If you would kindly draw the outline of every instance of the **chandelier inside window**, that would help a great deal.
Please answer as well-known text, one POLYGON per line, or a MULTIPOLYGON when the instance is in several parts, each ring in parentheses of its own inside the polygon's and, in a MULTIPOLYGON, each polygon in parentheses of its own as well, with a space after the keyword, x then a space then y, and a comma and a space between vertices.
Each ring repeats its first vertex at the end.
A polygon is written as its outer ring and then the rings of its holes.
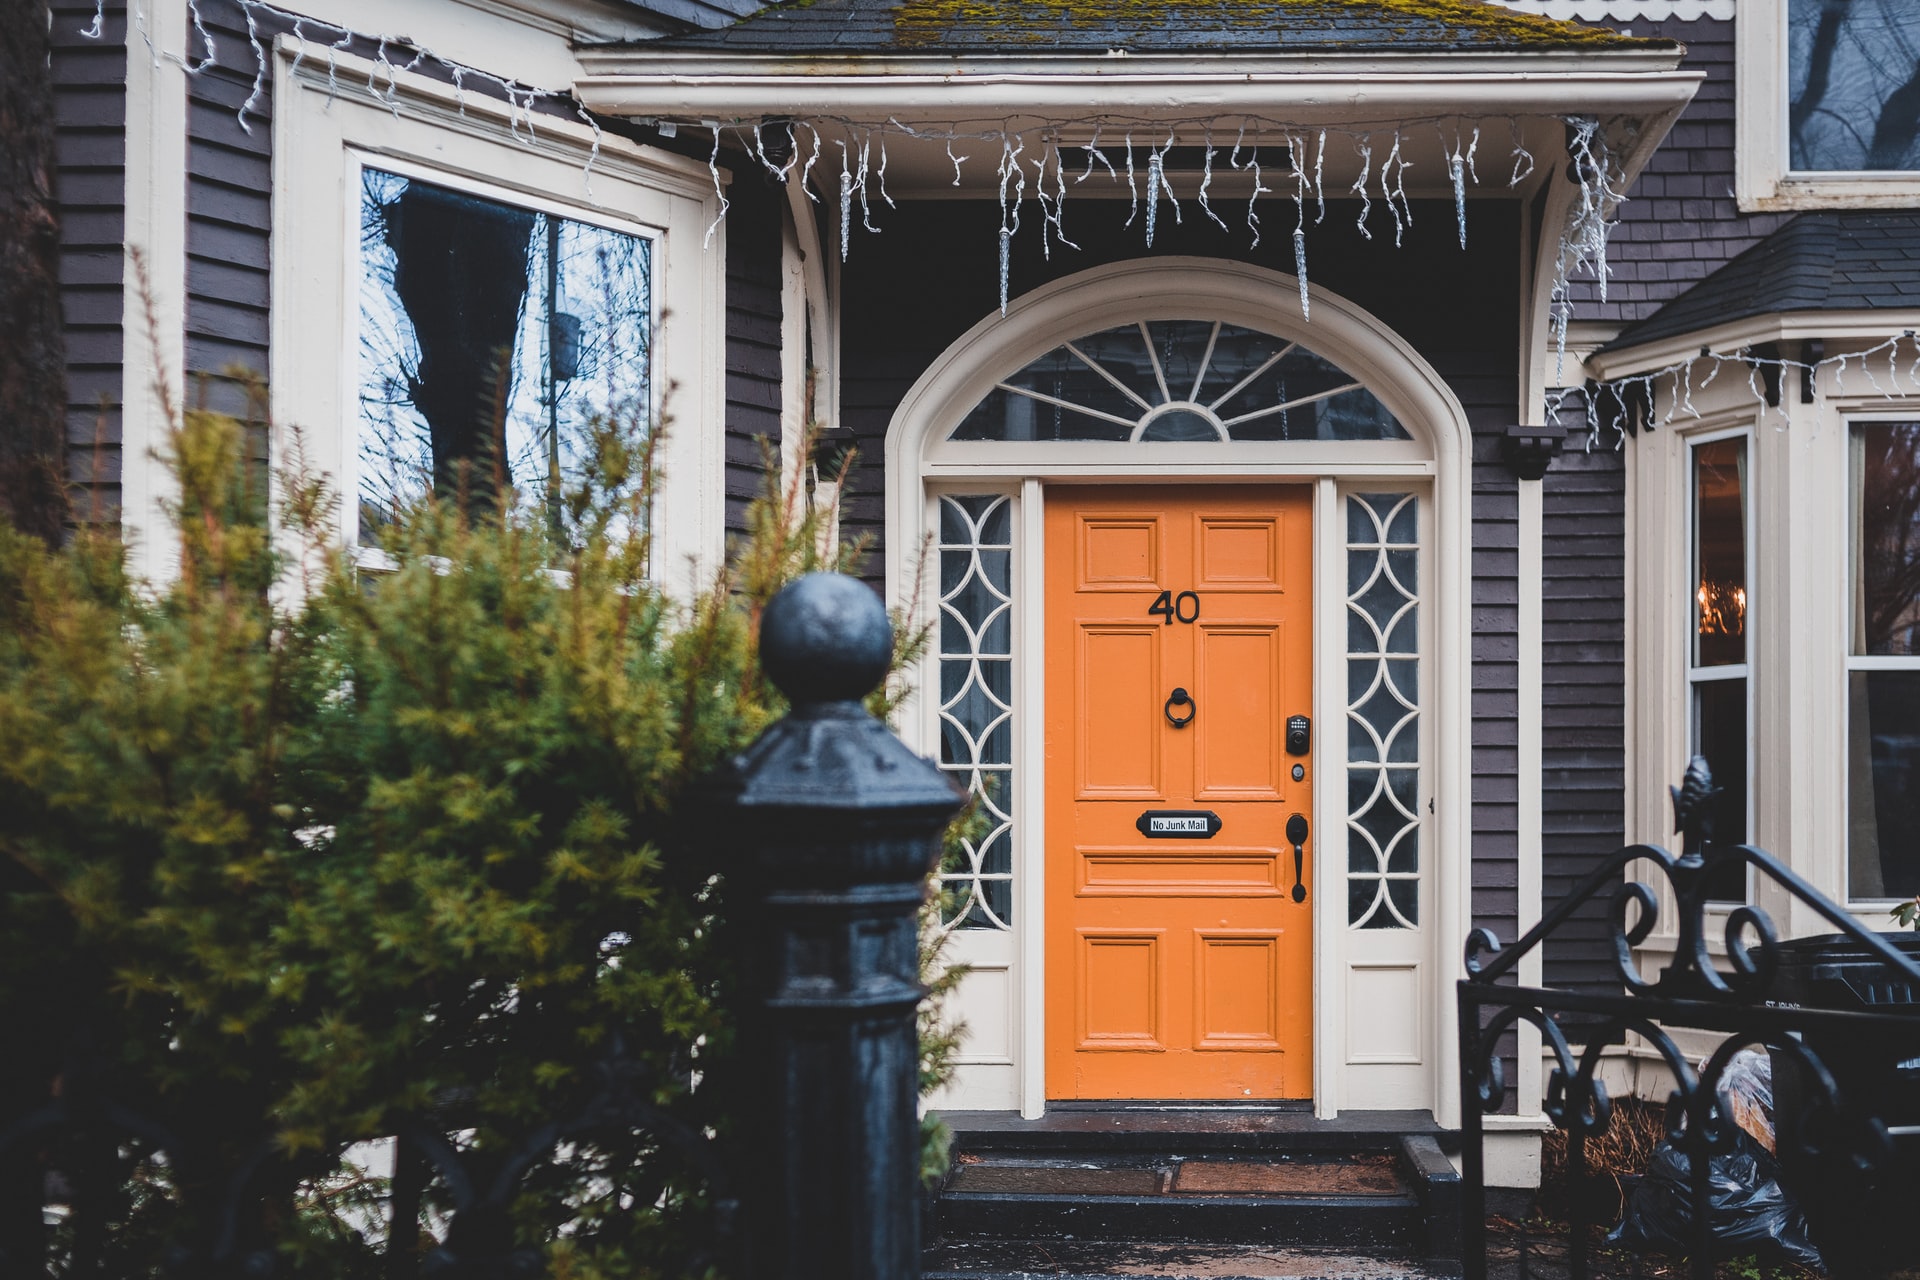
POLYGON ((1137 321, 1061 344, 1003 380, 953 431, 951 439, 1004 441, 1241 442, 1408 440, 1410 435, 1373 393, 1332 363, 1292 341, 1216 320, 1137 321))

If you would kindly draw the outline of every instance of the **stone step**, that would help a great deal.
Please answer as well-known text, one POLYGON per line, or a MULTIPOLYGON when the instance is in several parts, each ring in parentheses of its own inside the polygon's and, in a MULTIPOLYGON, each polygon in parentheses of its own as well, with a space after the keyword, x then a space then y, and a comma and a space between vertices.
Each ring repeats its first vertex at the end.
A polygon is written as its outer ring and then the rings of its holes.
POLYGON ((1065 1151, 1308 1152, 1395 1151, 1407 1135, 1439 1135, 1430 1111, 1360 1112, 1330 1120, 1317 1119, 1306 1105, 1206 1106, 1171 1104, 1086 1105, 1054 1102, 1042 1118, 1030 1121, 1008 1112, 946 1112, 944 1118, 955 1135, 955 1151, 1065 1151))
POLYGON ((955 1248, 989 1248, 994 1241, 1113 1242, 1263 1247, 1269 1250, 1364 1249, 1370 1257, 1458 1257, 1458 1180, 1429 1113, 1365 1114, 1342 1121, 1319 1121, 1302 1109, 1151 1106, 1052 1109, 1038 1122, 998 1113, 948 1114, 955 1135, 955 1167, 935 1202, 929 1225, 933 1238, 955 1248))
POLYGON ((1372 1152, 1322 1156, 1112 1153, 1067 1155, 963 1152, 936 1205, 936 1229, 945 1236, 1057 1237, 1285 1244, 1296 1246, 1356 1245, 1409 1251, 1419 1244, 1423 1221, 1419 1196, 1401 1177, 1392 1153, 1372 1152))

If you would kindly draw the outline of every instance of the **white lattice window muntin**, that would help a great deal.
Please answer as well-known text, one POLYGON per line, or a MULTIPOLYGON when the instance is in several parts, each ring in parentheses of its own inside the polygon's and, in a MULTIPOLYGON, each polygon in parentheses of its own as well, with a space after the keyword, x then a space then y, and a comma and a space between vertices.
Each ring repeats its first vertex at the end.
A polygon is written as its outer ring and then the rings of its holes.
POLYGON ((1347 498, 1348 903, 1350 925, 1357 928, 1415 928, 1419 922, 1419 731, 1418 508, 1413 493, 1351 493, 1347 498))
POLYGON ((1013 500, 1006 494, 971 494, 939 497, 939 581, 938 650, 940 767, 959 777, 976 802, 980 819, 972 836, 947 853, 940 879, 951 903, 943 919, 948 927, 1007 930, 1012 926, 1013 757, 1012 650, 1013 629, 1012 572, 1013 500))

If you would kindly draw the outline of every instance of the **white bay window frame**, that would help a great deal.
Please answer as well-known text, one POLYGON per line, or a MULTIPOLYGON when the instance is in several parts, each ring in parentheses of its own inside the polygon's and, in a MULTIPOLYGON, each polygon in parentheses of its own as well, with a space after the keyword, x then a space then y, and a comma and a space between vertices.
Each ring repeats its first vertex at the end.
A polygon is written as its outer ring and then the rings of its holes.
MULTIPOLYGON (((1702 754, 1700 700, 1704 686, 1731 680, 1743 681, 1748 741, 1743 757, 1745 803, 1744 822, 1750 844, 1754 827, 1754 753, 1752 741, 1755 701, 1753 620, 1758 616, 1755 606, 1754 485, 1755 453, 1752 428, 1742 426, 1685 435, 1685 490, 1683 502, 1688 605, 1685 610, 1686 625, 1682 631, 1682 665, 1685 672, 1687 755, 1702 754), (1704 666, 1698 659, 1697 614, 1694 606, 1700 563, 1697 469, 1700 447, 1735 439, 1744 445, 1747 473, 1743 480, 1742 515, 1743 584, 1746 593, 1743 634, 1743 662, 1704 666)), ((1740 902, 1751 901, 1753 888, 1750 873, 1740 902)), ((1715 906, 1738 905, 1733 899, 1712 899, 1715 906)), ((1715 779, 1723 787, 1726 779, 1715 779)))
POLYGON ((543 116, 415 74, 381 69, 363 60, 284 35, 276 43, 273 127, 271 374, 269 391, 276 459, 290 458, 296 426, 310 467, 328 476, 341 498, 339 537, 349 546, 356 539, 358 480, 358 349, 362 172, 370 166, 465 193, 645 238, 651 242, 653 414, 668 430, 658 459, 662 478, 653 506, 653 575, 668 589, 686 595, 718 564, 724 537, 724 223, 702 244, 720 209, 714 176, 699 162, 595 131, 583 122, 543 116), (381 97, 365 91, 369 82, 381 85, 381 97))
MULTIPOLYGON (((1872 381, 1856 358, 1842 374, 1832 362, 1820 368, 1807 400, 1797 371, 1788 370, 1777 406, 1761 406, 1748 379, 1726 370, 1708 387, 1703 365, 1693 382, 1693 409, 1627 440, 1627 839, 1676 848, 1667 788, 1679 779, 1691 749, 1691 682, 1684 644, 1691 621, 1689 455, 1692 441, 1749 433, 1749 842, 1776 855, 1870 929, 1892 928, 1887 902, 1850 899, 1847 876, 1848 786, 1846 695, 1850 656, 1851 581, 1847 571, 1852 513, 1847 441, 1853 424, 1920 420, 1920 396, 1887 398, 1885 388, 1906 389, 1910 354, 1899 363, 1900 381, 1880 356, 1872 381)), ((1750 322, 1752 341, 1824 336, 1828 358, 1874 348, 1887 334, 1920 327, 1920 312, 1890 312, 1866 330, 1844 317, 1801 316, 1750 322)), ((1630 377, 1697 353, 1707 335, 1695 333, 1654 348, 1599 355, 1587 368, 1599 378, 1630 377)), ((1749 886, 1749 899, 1769 912, 1783 937, 1831 932, 1829 923, 1762 878, 1749 886)), ((1653 975, 1674 950, 1674 904, 1657 872, 1646 881, 1663 889, 1661 922, 1638 952, 1641 972, 1653 975)), ((1718 955, 1726 905, 1709 907, 1708 942, 1718 955)), ((1668 379, 1655 380, 1659 413, 1670 409, 1668 379)), ((1713 350, 1738 349, 1715 334, 1713 350)))

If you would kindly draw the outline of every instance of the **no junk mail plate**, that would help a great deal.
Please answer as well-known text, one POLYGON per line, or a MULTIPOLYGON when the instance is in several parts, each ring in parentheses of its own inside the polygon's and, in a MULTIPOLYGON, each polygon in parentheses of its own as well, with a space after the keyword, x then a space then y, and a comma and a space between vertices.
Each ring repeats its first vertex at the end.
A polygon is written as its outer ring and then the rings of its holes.
POLYGON ((1211 839, 1222 827, 1222 822, 1217 813, 1209 810, 1147 810, 1136 820, 1136 827, 1145 837, 1160 839, 1211 839))

